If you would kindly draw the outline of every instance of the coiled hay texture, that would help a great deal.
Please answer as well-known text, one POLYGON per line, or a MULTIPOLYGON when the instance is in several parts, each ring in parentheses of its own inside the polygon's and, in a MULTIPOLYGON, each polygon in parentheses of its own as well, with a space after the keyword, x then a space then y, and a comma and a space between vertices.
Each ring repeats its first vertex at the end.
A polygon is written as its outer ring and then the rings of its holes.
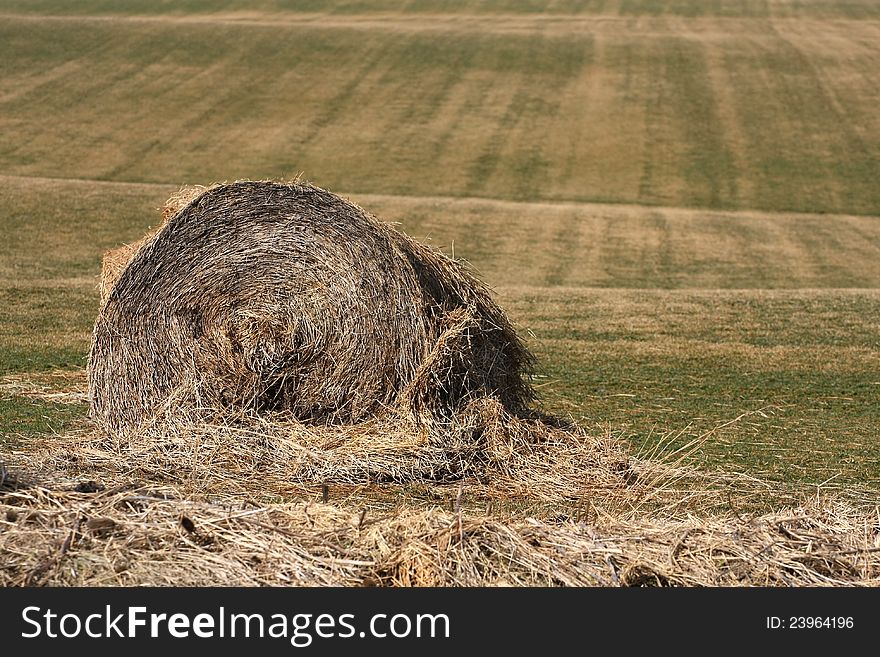
POLYGON ((109 432, 127 433, 169 405, 209 419, 231 411, 285 411, 298 421, 339 423, 356 422, 396 407, 430 422, 446 419, 475 398, 493 397, 512 413, 523 411, 533 394, 522 375, 532 358, 487 290, 461 264, 410 239, 348 201, 307 183, 237 182, 208 189, 184 206, 139 248, 113 285, 95 323, 89 362, 89 399, 92 418, 109 432))
POLYGON ((196 185, 194 186, 184 186, 170 196, 160 209, 162 222, 158 228, 137 241, 130 244, 124 244, 105 253, 102 260, 102 269, 98 287, 102 306, 106 301, 110 292, 121 274, 140 248, 148 241, 175 215, 184 207, 207 190, 206 186, 196 185))

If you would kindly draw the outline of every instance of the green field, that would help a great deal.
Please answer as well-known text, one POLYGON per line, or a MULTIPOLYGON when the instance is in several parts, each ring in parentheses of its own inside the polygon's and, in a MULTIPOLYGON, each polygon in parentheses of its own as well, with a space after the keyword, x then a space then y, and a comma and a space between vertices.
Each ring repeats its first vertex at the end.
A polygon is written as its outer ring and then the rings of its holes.
MULTIPOLYGON (((697 458, 703 467, 738 471, 796 485, 874 487, 880 479, 880 183, 880 3, 866 1, 511 1, 493 0, 253 2, 0 2, 0 377, 83 367, 98 302, 96 285, 102 251, 135 240, 158 221, 157 207, 181 184, 297 175, 344 195, 415 236, 469 261, 492 287, 540 359, 536 382, 548 410, 572 416, 592 431, 618 434, 646 454, 659 443, 677 446, 704 435, 697 458)), ((35 433, 61 430, 80 422, 86 408, 18 395, 0 384, 0 434, 19 443, 35 433)))

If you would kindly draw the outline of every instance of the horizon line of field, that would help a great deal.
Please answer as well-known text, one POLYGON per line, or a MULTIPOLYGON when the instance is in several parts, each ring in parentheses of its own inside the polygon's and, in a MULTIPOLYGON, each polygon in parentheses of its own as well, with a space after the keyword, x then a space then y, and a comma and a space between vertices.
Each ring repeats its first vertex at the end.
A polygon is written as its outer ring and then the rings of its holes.
POLYGON ((863 17, 801 15, 783 16, 648 14, 617 14, 609 13, 581 14, 549 13, 544 14, 427 12, 421 13, 382 12, 341 14, 314 12, 243 10, 192 14, 147 14, 137 13, 49 14, 12 12, 0 12, 0 20, 71 22, 187 24, 198 25, 202 24, 250 27, 311 27, 365 29, 396 31, 402 28, 420 31, 442 31, 450 28, 482 31, 505 32, 530 28, 543 29, 549 27, 569 31, 592 25, 626 24, 630 28, 636 20, 639 28, 674 29, 684 22, 693 25, 765 24, 769 22, 827 24, 830 20, 839 25, 872 23, 880 22, 878 17, 863 17))
MULTIPOLYGON (((880 214, 872 214, 798 211, 692 206, 674 206, 655 204, 643 204, 610 200, 585 201, 572 199, 555 199, 526 201, 487 196, 467 195, 454 196, 446 195, 422 195, 388 194, 323 188, 359 205, 361 201, 409 200, 441 204, 482 204, 500 207, 520 208, 525 207, 596 209, 647 211, 662 213, 676 213, 683 216, 694 217, 710 215, 760 219, 807 219, 826 218, 880 219, 880 214)), ((225 184, 242 180, 253 180, 248 178, 220 181, 180 182, 153 182, 103 179, 67 176, 37 176, 13 174, 0 172, 0 180, 31 181, 44 184, 61 183, 103 186, 163 189, 175 190, 185 186, 225 184)), ((296 177, 264 178, 252 179, 288 183, 299 180, 322 187, 320 182, 301 175, 296 177)))

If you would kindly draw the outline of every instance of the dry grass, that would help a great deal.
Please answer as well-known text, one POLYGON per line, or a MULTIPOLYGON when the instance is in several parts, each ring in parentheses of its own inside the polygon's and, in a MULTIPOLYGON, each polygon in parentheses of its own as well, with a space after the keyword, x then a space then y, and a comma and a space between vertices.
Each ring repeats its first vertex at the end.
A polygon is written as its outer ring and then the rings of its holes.
MULTIPOLYGON (((760 517, 682 515, 674 519, 644 514, 625 516, 604 513, 551 520, 486 515, 468 510, 404 509, 390 513, 367 508, 353 496, 338 506, 314 502, 264 502, 265 495, 277 493, 272 482, 234 472, 212 472, 213 479, 171 483, 161 476, 145 480, 142 471, 129 473, 126 455, 105 459, 109 453, 82 446, 78 451, 55 451, 55 461, 67 460, 66 473, 79 475, 79 482, 62 478, 57 471, 36 486, 22 470, 39 460, 33 455, 15 455, 11 472, 4 469, 0 495, 0 582, 4 585, 160 585, 533 586, 839 586, 880 584, 880 524, 877 511, 866 512, 820 500, 760 517), (200 483, 229 488, 226 492, 207 495, 197 492, 200 483), (83 479, 100 473, 98 482, 83 479)), ((202 461, 193 459, 183 466, 200 468, 202 461)), ((587 499, 609 499, 607 492, 587 499)))
POLYGON ((13 395, 46 402, 65 404, 82 404, 87 403, 87 382, 84 371, 66 371, 61 370, 42 374, 11 374, 0 377, 0 396, 13 395))

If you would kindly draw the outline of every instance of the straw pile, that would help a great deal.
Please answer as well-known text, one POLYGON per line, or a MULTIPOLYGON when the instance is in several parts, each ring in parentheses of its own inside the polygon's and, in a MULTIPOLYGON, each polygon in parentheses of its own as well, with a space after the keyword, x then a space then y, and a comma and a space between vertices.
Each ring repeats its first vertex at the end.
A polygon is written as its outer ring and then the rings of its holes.
POLYGON ((89 361, 91 417, 108 431, 126 433, 146 423, 169 406, 204 419, 242 412, 285 412, 295 419, 316 423, 349 423, 364 420, 393 408, 429 423, 444 423, 472 401, 486 397, 498 400, 508 412, 523 412, 533 393, 521 375, 532 358, 489 293, 461 264, 408 238, 340 197, 305 183, 240 182, 208 189, 180 209, 135 251, 111 289, 96 321, 89 361))
POLYGON ((312 501, 265 503, 256 495, 226 494, 211 498, 190 493, 184 487, 152 482, 81 482, 49 487, 16 480, 14 472, 0 471, 0 585, 154 585, 517 586, 875 586, 880 584, 880 523, 877 515, 818 500, 806 505, 750 518, 732 514, 707 518, 685 516, 675 519, 640 516, 557 517, 545 519, 493 516, 474 508, 385 510, 352 504, 354 497, 335 505, 312 501))
MULTIPOLYGON (((506 414, 498 402, 484 401, 481 409, 484 443, 432 444, 380 420, 349 426, 313 425, 254 417, 247 422, 216 426, 166 418, 139 432, 121 437, 85 428, 76 433, 33 440, 21 451, 8 450, 0 475, 0 585, 155 585, 548 586, 831 586, 880 584, 880 509, 819 497, 770 513, 743 510, 779 494, 770 485, 740 477, 710 477, 677 464, 645 462, 627 455, 617 441, 506 414)), ((32 389, 17 378, 18 390, 32 389)))
MULTIPOLYGON (((742 477, 709 477, 677 463, 639 461, 610 436, 591 437, 574 427, 558 428, 540 420, 509 416, 498 401, 481 400, 458 420, 481 423, 480 438, 442 444, 423 439, 410 427, 378 419, 355 425, 316 425, 256 416, 222 426, 193 422, 183 416, 161 418, 141 431, 120 436, 85 427, 69 435, 32 438, 20 451, 5 447, 0 466, 0 585, 236 585, 477 586, 496 585, 643 586, 739 585, 806 586, 880 585, 880 509, 866 507, 867 496, 854 497, 858 504, 816 497, 772 513, 745 510, 781 496, 771 485, 742 477)), ((37 381, 7 376, 12 394, 40 395, 52 400, 81 386, 73 377, 42 377, 37 381)))

